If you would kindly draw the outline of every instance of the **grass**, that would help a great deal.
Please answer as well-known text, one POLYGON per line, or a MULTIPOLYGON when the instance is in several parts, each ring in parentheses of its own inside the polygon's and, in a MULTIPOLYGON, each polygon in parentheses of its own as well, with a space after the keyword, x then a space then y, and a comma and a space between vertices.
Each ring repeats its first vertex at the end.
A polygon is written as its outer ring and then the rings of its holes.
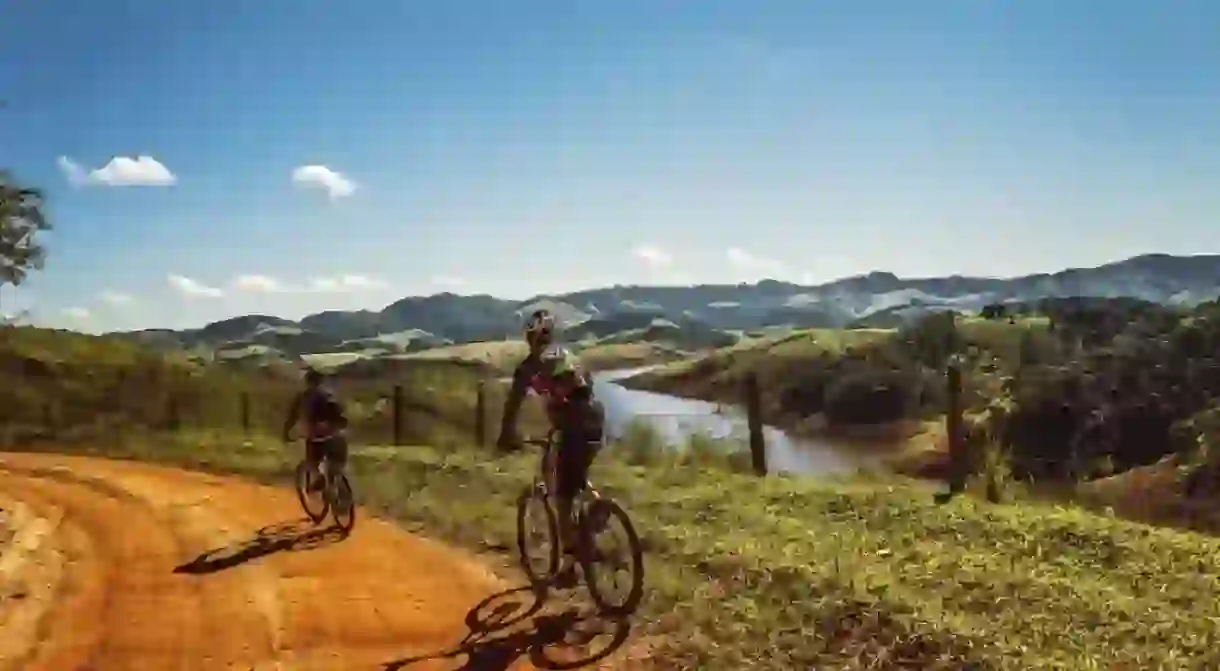
POLYGON ((506 375, 511 373, 513 369, 527 354, 527 348, 524 342, 519 340, 505 340, 462 344, 429 349, 396 357, 403 359, 449 359, 463 361, 473 361, 487 364, 500 373, 506 375))
MULTIPOLYGON (((967 496, 934 506, 928 485, 882 476, 822 482, 745 475, 742 454, 735 444, 696 436, 675 453, 661 451, 657 434, 634 426, 600 458, 592 476, 601 491, 626 504, 647 547, 648 599, 635 620, 635 636, 653 651, 653 668, 724 670, 850 669, 1204 669, 1220 667, 1220 541, 1200 534, 1146 526, 1071 507, 1029 501, 995 506, 967 496)), ((299 455, 259 436, 279 420, 279 395, 296 388, 295 376, 195 366, 102 338, 17 329, 0 332, 0 418, 8 440, 21 449, 44 449, 136 459, 239 474, 264 481, 285 483, 299 455), (266 418, 253 423, 251 438, 236 431, 234 398, 241 390, 251 395, 266 418), (189 417, 176 432, 157 430, 164 401, 179 397, 189 417), (13 423, 48 424, 40 434, 13 434, 13 423)), ((475 390, 487 371, 448 360, 411 359, 395 365, 353 366, 338 381, 360 428, 351 467, 362 503, 413 530, 511 562, 507 549, 515 546, 514 498, 535 474, 535 454, 494 458, 489 451, 469 447, 475 390), (409 437, 421 445, 388 448, 377 436, 387 425, 383 407, 392 384, 400 384, 411 407, 409 437)))
MULTIPOLYGON (((184 358, 168 357, 123 340, 31 328, 0 329, 0 446, 37 440, 67 443, 141 434, 170 427, 275 433, 281 428, 291 397, 302 388, 297 367, 252 370, 234 366, 192 364, 184 358)), ((485 383, 484 425, 497 427, 505 389, 490 379, 496 373, 484 367, 441 359, 363 360, 338 370, 330 382, 344 400, 357 441, 391 443, 394 425, 393 389, 401 389, 401 429, 404 440, 442 445, 470 441, 476 433, 478 387, 485 383)), ((542 420, 541 412, 532 407, 523 416, 524 427, 536 427, 542 420)))
POLYGON ((686 358, 684 354, 670 347, 651 342, 641 342, 637 343, 614 343, 598 344, 580 348, 578 354, 585 367, 591 371, 597 371, 648 366, 682 360, 686 358))
MULTIPOLYGON (((572 344, 573 350, 589 370, 594 371, 637 367, 681 359, 683 355, 670 348, 651 343, 609 343, 585 345, 572 344)), ((514 340, 501 341, 472 343, 436 348, 397 357, 403 359, 440 359, 482 363, 489 366, 502 375, 509 375, 515 367, 528 354, 524 341, 514 340)))
MULTIPOLYGON (((601 459, 592 476, 602 491, 627 504, 647 545, 648 598, 634 628, 654 652, 655 669, 1093 669, 1216 668, 1220 635, 1220 542, 1195 534, 1155 529, 1070 508, 1032 505, 992 506, 965 497, 942 506, 932 505, 930 489, 908 481, 807 482, 783 478, 759 479, 691 462, 632 466, 628 452, 612 451, 601 459)), ((514 545, 514 497, 532 478, 536 464, 532 456, 493 457, 485 451, 418 446, 405 448, 366 447, 355 450, 352 466, 358 493, 366 505, 415 529, 475 551, 502 552, 514 545)), ((93 452, 235 473, 269 481, 285 481, 293 462, 276 443, 229 441, 219 434, 187 434, 93 452)))

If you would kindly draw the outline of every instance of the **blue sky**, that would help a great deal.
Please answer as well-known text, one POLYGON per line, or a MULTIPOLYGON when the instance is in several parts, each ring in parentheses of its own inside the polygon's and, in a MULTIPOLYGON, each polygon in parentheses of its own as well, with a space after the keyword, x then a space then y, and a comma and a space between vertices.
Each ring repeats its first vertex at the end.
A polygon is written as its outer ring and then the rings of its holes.
POLYGON ((190 325, 253 311, 296 317, 323 309, 382 306, 400 296, 446 290, 516 297, 616 283, 726 282, 765 277, 815 283, 880 268, 902 275, 976 274, 1009 275, 1096 264, 1143 252, 1220 252, 1220 3, 1034 0, 1006 3, 966 0, 815 2, 630 0, 563 2, 208 2, 43 0, 5 5, 0 41, 0 163, 49 193, 55 225, 49 265, 17 293, 6 290, 0 309, 30 308, 38 322, 90 330, 190 325))

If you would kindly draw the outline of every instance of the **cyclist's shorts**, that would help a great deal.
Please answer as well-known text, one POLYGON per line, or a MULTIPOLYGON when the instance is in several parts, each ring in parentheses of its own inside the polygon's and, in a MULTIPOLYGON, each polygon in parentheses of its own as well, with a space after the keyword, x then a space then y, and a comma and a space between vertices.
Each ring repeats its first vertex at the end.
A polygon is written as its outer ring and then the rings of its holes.
POLYGON ((348 457, 348 445, 345 437, 341 432, 322 438, 306 440, 306 455, 310 462, 319 462, 325 459, 330 462, 341 466, 346 464, 348 457))

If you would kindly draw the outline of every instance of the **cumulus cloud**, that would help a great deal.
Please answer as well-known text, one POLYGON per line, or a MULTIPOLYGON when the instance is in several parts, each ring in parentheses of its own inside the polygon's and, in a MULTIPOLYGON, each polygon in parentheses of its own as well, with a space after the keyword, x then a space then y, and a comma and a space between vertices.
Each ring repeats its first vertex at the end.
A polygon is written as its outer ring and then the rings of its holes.
POLYGON ((732 247, 726 251, 726 259, 731 266, 740 272, 748 274, 770 274, 781 273, 786 270, 785 264, 780 261, 754 255, 740 248, 732 247))
POLYGON ((141 155, 134 157, 116 156, 100 168, 88 170, 64 155, 57 158, 57 164, 71 184, 78 186, 91 185, 120 186, 168 186, 177 183, 177 178, 165 165, 148 155, 141 155))
POLYGON ((79 320, 88 319, 90 316, 90 312, 88 309, 81 307, 70 307, 63 310, 63 314, 68 317, 79 320))
POLYGON ((321 188, 327 191, 329 196, 332 200, 349 196, 355 191, 357 185, 343 174, 322 165, 303 165, 294 169, 292 173, 292 182, 298 186, 305 188, 321 188))
POLYGON ((134 302, 134 298, 130 295, 125 293, 108 290, 100 292, 99 297, 102 301, 114 306, 121 306, 128 305, 134 302))
POLYGON ((167 278, 168 283, 175 289, 184 295, 194 297, 217 298, 223 297, 224 293, 220 288, 212 287, 185 276, 177 275, 169 275, 167 278))
POLYGON ((639 245, 633 251, 633 255, 654 268, 659 268, 668 266, 673 263, 673 256, 667 251, 652 245, 639 245))
POLYGON ((385 282, 379 279, 361 275, 345 275, 338 279, 342 287, 343 286, 355 289, 382 289, 388 286, 385 282))
POLYGON ((317 292, 345 292, 383 289, 388 287, 387 283, 379 279, 363 275, 352 274, 335 277, 326 277, 312 278, 307 285, 310 290, 317 292))
POLYGON ((239 276, 233 280, 233 286, 240 291, 255 293, 269 293, 281 291, 284 287, 277 279, 263 275, 252 274, 239 276))

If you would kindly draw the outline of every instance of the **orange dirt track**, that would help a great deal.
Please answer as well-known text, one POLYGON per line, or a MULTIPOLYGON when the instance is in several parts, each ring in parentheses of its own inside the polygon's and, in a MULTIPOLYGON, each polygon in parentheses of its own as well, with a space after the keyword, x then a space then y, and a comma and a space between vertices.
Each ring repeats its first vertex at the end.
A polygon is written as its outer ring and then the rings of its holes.
MULTIPOLYGON (((293 490, 263 486, 238 479, 130 462, 66 456, 0 453, 0 671, 336 670, 379 669, 393 670, 577 668, 573 664, 536 665, 537 633, 519 624, 482 643, 472 643, 470 619, 480 603, 512 593, 491 571, 472 558, 363 514, 349 538, 305 521, 293 490)), ((606 661, 590 662, 593 668, 608 668, 606 661)))

